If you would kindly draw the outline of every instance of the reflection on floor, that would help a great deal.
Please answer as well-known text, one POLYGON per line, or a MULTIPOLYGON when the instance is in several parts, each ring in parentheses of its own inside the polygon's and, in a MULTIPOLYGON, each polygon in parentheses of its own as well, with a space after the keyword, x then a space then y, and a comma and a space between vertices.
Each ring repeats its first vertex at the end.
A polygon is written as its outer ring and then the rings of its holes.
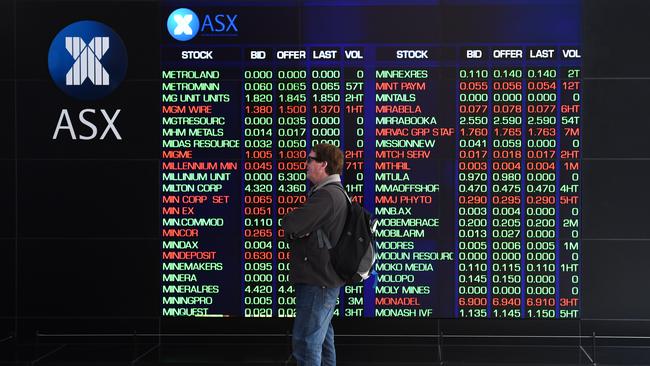
MULTIPOLYGON (((463 344, 451 340, 440 345, 434 341, 429 343, 411 339, 383 339, 372 342, 350 339, 337 339, 338 366, 393 365, 590 365, 650 365, 650 347, 642 345, 610 345, 606 346, 554 344, 502 344, 463 344)), ((116 343, 110 342, 96 343, 94 339, 73 343, 50 343, 18 344, 12 338, 0 343, 0 365, 170 365, 174 366, 237 365, 284 365, 289 353, 287 340, 271 339, 267 341, 257 339, 253 342, 234 342, 235 340, 207 343, 202 339, 196 342, 170 343, 147 342, 135 337, 131 343, 116 343)))

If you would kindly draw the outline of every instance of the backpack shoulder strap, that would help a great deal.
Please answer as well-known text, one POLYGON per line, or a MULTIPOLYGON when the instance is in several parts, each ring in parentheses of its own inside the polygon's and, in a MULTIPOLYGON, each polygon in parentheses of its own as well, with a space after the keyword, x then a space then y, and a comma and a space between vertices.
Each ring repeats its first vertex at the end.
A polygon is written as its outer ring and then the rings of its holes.
POLYGON ((333 186, 337 187, 340 191, 342 191, 346 198, 348 202, 349 203, 351 204, 352 202, 350 198, 345 190, 341 184, 334 182, 333 183, 329 183, 323 186, 322 188, 324 188, 328 186, 333 186))
MULTIPOLYGON (((326 234, 319 228, 317 231, 318 246, 321 248, 325 247, 328 249, 332 249, 337 243, 332 244, 326 234)), ((352 203, 347 193, 341 184, 335 183, 337 182, 333 182, 325 185, 320 189, 330 186, 334 186, 343 193, 347 200, 348 209, 352 203)))

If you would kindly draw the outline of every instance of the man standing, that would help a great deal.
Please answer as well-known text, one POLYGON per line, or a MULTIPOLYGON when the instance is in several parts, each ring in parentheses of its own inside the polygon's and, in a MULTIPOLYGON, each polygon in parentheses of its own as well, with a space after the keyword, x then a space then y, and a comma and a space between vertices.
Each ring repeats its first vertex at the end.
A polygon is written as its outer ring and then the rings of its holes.
POLYGON ((307 157, 307 178, 314 185, 308 193, 308 200, 304 205, 286 215, 283 219, 283 226, 287 240, 291 241, 290 279, 295 288, 296 300, 296 317, 294 321, 292 342, 293 348, 293 356, 297 361, 299 366, 334 366, 336 362, 333 327, 331 321, 340 289, 344 282, 336 273, 331 265, 327 243, 336 244, 343 230, 347 212, 347 198, 341 188, 340 176, 343 164, 343 155, 340 149, 330 144, 318 144, 312 148, 307 157))

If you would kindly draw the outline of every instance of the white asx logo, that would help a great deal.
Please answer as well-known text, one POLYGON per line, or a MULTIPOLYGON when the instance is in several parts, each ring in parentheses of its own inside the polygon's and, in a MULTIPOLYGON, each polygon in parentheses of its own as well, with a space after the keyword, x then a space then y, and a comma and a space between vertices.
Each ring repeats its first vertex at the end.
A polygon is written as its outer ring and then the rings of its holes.
POLYGON ((81 37, 65 37, 65 47, 75 61, 66 74, 66 85, 81 85, 87 78, 95 85, 109 85, 110 82, 108 73, 100 61, 109 48, 110 42, 109 37, 94 37, 87 45, 81 37))
POLYGON ((193 31, 190 26, 190 22, 194 19, 192 14, 180 15, 182 14, 174 14, 174 20, 177 25, 174 31, 174 35, 178 35, 182 34, 187 35, 193 35, 193 31))

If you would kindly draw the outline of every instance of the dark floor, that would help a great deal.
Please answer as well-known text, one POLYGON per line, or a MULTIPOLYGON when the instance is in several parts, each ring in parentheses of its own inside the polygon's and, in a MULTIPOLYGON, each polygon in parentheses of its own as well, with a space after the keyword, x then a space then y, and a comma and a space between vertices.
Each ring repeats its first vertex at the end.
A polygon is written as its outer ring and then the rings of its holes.
MULTIPOLYGON (((365 343, 353 343, 348 340, 337 340, 338 366, 380 365, 384 366, 403 365, 590 365, 650 365, 650 348, 646 346, 598 346, 594 349, 592 344, 581 347, 577 345, 503 344, 443 344, 440 348, 437 343, 410 339, 383 340, 365 343)), ((226 341, 222 340, 211 343, 166 343, 148 342, 139 340, 128 343, 96 343, 91 339, 78 341, 74 343, 51 343, 17 344, 10 339, 0 343, 0 365, 98 365, 181 365, 185 366, 200 365, 283 365, 289 353, 287 343, 276 339, 260 343, 226 341)))

